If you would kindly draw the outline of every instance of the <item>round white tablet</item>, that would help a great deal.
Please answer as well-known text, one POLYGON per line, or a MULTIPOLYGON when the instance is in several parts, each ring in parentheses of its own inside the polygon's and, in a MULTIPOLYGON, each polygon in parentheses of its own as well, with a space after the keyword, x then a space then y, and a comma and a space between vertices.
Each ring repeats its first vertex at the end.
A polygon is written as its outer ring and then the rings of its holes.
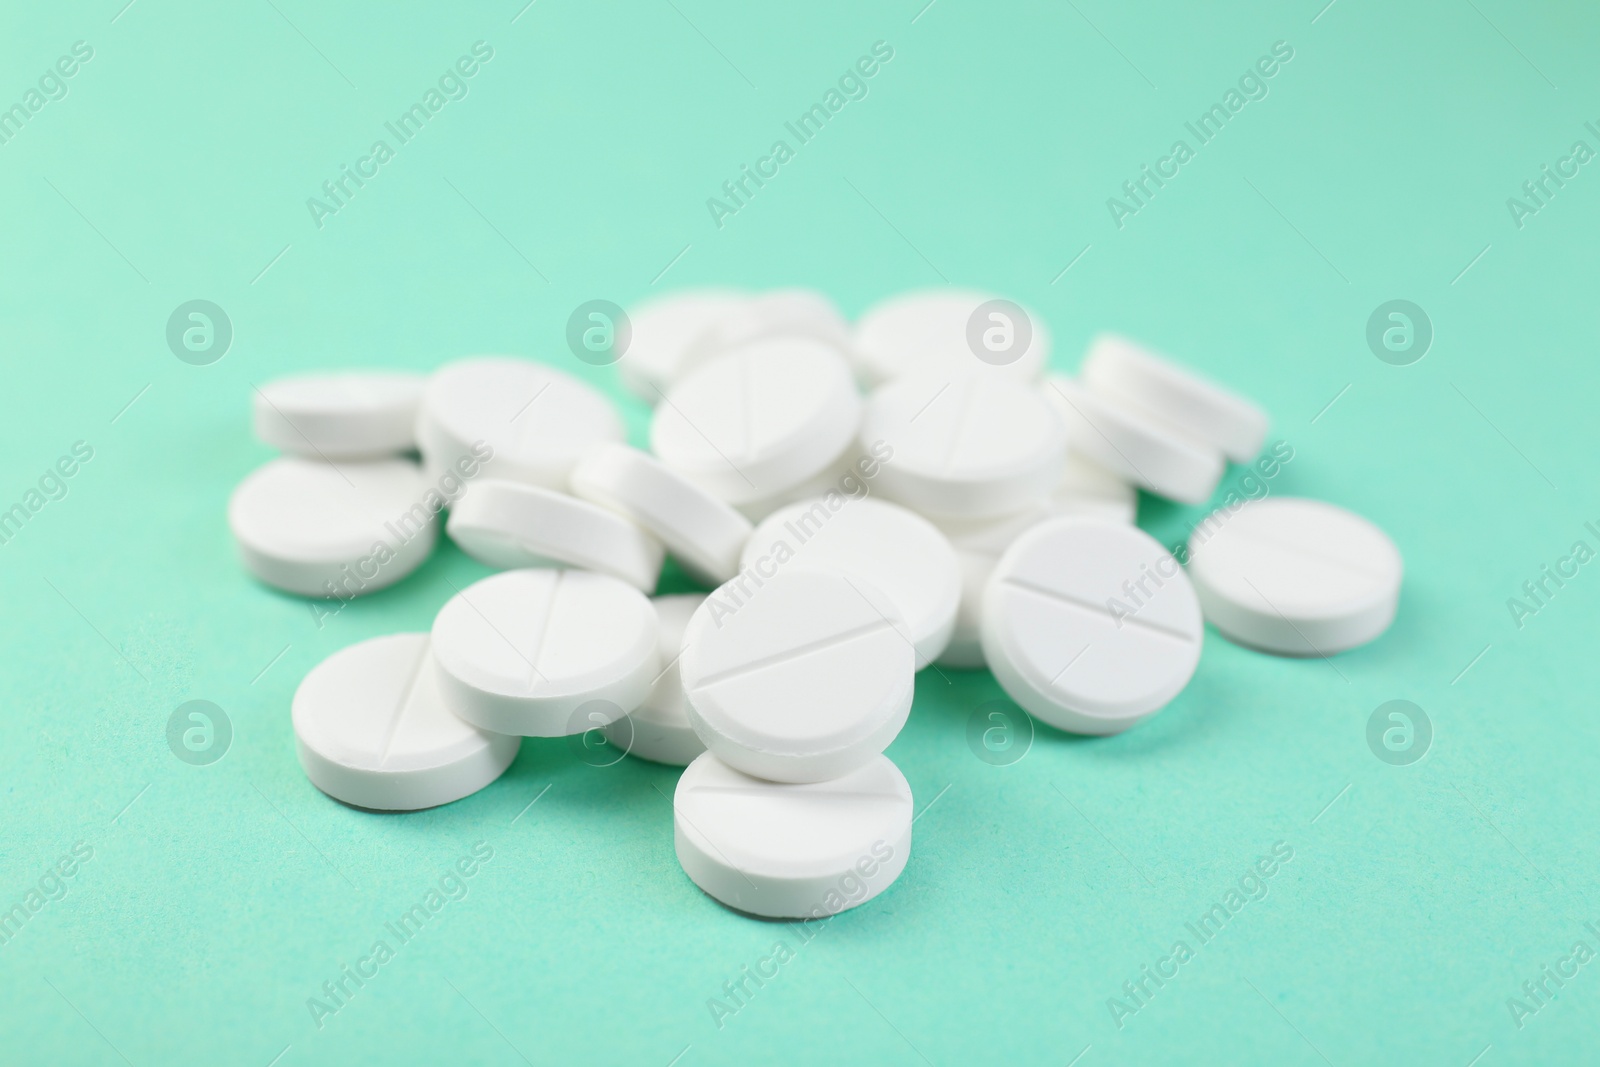
POLYGON ((950 638, 960 600, 960 571, 955 552, 943 534, 927 520, 898 505, 870 498, 851 498, 836 494, 790 505, 776 511, 757 527, 743 550, 741 568, 767 578, 780 567, 833 570, 877 587, 897 606, 917 654, 915 668, 920 669, 941 655, 950 638))
POLYGON ((1268 427, 1268 417, 1257 405, 1117 335, 1103 334, 1094 339, 1080 371, 1083 383, 1089 390, 1152 415, 1190 438, 1221 450, 1229 459, 1245 464, 1260 452, 1268 427))
POLYGON ((1385 632, 1396 614, 1403 570, 1402 557, 1391 539, 1371 522, 1345 509, 1309 499, 1274 497, 1241 505, 1233 512, 1220 508, 1196 526, 1190 541, 1189 571, 1207 619, 1231 640, 1267 651, 1291 655, 1329 655, 1365 644, 1385 632))
POLYGON ((1040 389, 1064 419, 1072 448, 1110 471, 1153 492, 1184 503, 1203 503, 1214 492, 1226 465, 1219 449, 1188 438, 1142 412, 1083 389, 1078 383, 1060 376, 1048 376, 1040 389))
POLYGON ((627 311, 631 329, 630 343, 616 365, 625 388, 650 404, 655 405, 684 371, 684 359, 691 343, 715 322, 739 312, 749 297, 731 290, 700 289, 678 292, 637 305, 627 311))
POLYGON ((675 847, 681 866, 692 881, 714 899, 739 911, 770 918, 824 918, 864 903, 887 889, 903 871, 910 854, 914 802, 906 779, 890 760, 880 755, 844 778, 812 784, 780 784, 747 776, 708 753, 695 760, 681 775, 674 796, 675 847))
POLYGON ((563 490, 577 457, 597 443, 624 440, 624 429, 616 409, 607 398, 578 379, 538 363, 510 356, 482 356, 454 361, 439 368, 427 380, 415 434, 429 470, 445 470, 460 463, 483 464, 477 475, 513 480, 563 490))
POLYGON ((915 655, 896 605, 872 584, 834 572, 789 569, 769 579, 745 573, 712 594, 694 615, 685 636, 680 668, 694 728, 711 752, 744 772, 775 781, 820 781, 841 776, 868 763, 892 741, 906 721, 914 688, 915 655))
POLYGON ((827 468, 849 447, 860 421, 861 402, 844 357, 834 348, 812 339, 781 337, 759 341, 713 358, 676 384, 654 413, 650 435, 652 450, 667 464, 729 504, 738 504, 770 497, 797 486, 827 468))
POLYGON ((253 391, 254 433, 264 442, 292 454, 329 460, 383 457, 415 449, 415 421, 425 379, 420 374, 385 371, 350 371, 292 376, 268 382, 253 391))
POLYGON ((622 514, 659 539, 696 579, 716 586, 734 576, 738 568, 739 555, 753 528, 743 515, 647 453, 619 444, 604 444, 586 453, 572 472, 571 487, 574 495, 622 514))
POLYGON ((1164 706, 1186 686, 1199 660, 1203 630, 1200 608, 1187 576, 1161 543, 1134 527, 1098 519, 1065 518, 1048 521, 1024 534, 1004 553, 990 578, 982 605, 982 645, 987 663, 1007 694, 1035 717, 1072 733, 1109 734, 1120 732, 1164 706))
POLYGON ((437 539, 437 511, 423 501, 430 487, 417 464, 401 460, 329 463, 286 456, 268 463, 249 474, 229 498, 228 521, 246 567, 264 583, 305 596, 347 598, 381 589, 408 575, 427 559, 437 539))
POLYGON ((952 374, 920 374, 900 378, 876 389, 867 402, 859 436, 863 449, 881 440, 894 450, 884 464, 876 482, 883 495, 928 516, 987 517, 1018 511, 1050 492, 1061 478, 1067 439, 1065 426, 1050 404, 1031 388, 995 375, 968 372, 952 374))
POLYGON ((517 482, 489 479, 473 483, 450 511, 446 532, 468 554, 487 565, 506 568, 578 566, 618 577, 649 594, 656 586, 664 556, 662 543, 630 520, 607 509, 562 493, 517 482))
POLYGON ((726 314, 715 317, 691 343, 683 365, 688 370, 710 357, 768 337, 783 336, 811 337, 843 352, 849 343, 849 329, 832 300, 820 293, 804 289, 781 289, 761 293, 749 298, 726 314))
POLYGON ((694 612, 706 598, 701 593, 652 598, 651 602, 659 619, 659 656, 662 666, 646 699, 629 714, 602 728, 610 742, 630 754, 649 761, 683 767, 705 751, 705 745, 694 731, 687 714, 687 705, 678 664, 684 633, 694 612))
POLYGON ((1044 371, 1051 347, 1049 331, 1041 317, 1016 304, 981 293, 953 288, 936 288, 897 295, 868 308, 855 325, 851 345, 860 378, 869 388, 905 375, 929 371, 949 374, 964 370, 996 370, 1020 382, 1033 382, 1044 371))
POLYGON ((480 730, 447 711, 440 695, 427 633, 402 633, 368 639, 334 653, 310 671, 293 694, 292 719, 300 765, 315 786, 333 798, 358 807, 387 811, 416 810, 451 802, 476 792, 497 779, 517 756, 521 738, 480 730))
POLYGON ((611 576, 579 570, 528 569, 503 572, 475 582, 450 599, 436 616, 432 630, 433 654, 439 669, 439 684, 448 708, 467 721, 495 732, 533 736, 562 736, 594 727, 593 710, 581 717, 576 713, 592 701, 610 704, 607 722, 640 705, 658 672, 658 619, 647 598, 635 588, 611 576))

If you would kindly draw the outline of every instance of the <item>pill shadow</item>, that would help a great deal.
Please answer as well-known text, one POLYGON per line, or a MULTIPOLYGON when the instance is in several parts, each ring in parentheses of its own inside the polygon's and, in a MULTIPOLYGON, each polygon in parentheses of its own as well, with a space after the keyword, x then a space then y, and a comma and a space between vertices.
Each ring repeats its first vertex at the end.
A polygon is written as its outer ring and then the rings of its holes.
POLYGON ((812 916, 779 917, 751 913, 722 902, 685 877, 703 900, 713 905, 716 911, 734 918, 748 920, 770 928, 781 926, 798 927, 808 933, 805 943, 838 920, 847 928, 854 926, 858 929, 870 929, 859 924, 876 911, 881 911, 890 906, 886 901, 901 886, 906 876, 903 872, 894 882, 872 897, 832 914, 812 916))
POLYGON ((687 594, 710 594, 712 588, 692 578, 677 560, 669 555, 664 561, 653 596, 659 596, 687 594))
POLYGON ((1156 530, 1165 530, 1169 524, 1176 525, 1192 512, 1197 516, 1206 512, 1205 508, 1182 504, 1140 489, 1137 494, 1136 515, 1136 525, 1156 537, 1156 530))
MULTIPOLYGON (((1012 700, 987 668, 974 669, 926 668, 917 675, 917 695, 913 715, 920 727, 963 738, 969 746, 971 719, 991 708, 1002 707, 1018 717, 1027 714, 1012 700)), ((1170 716, 1181 721, 1190 717, 1183 709, 1170 706, 1144 722, 1119 734, 1103 736, 1076 734, 1056 728, 1032 715, 1027 715, 1033 726, 1029 753, 1024 758, 1036 758, 1039 753, 1056 749, 1084 754, 1120 755, 1133 751, 1150 751, 1146 746, 1130 750, 1129 739, 1137 734, 1150 732, 1157 722, 1170 716)), ((1192 739, 1179 735, 1172 737, 1163 731, 1162 744, 1190 744, 1192 739)))
POLYGON ((1440 633, 1437 619, 1462 617, 1469 605, 1437 597, 1435 588, 1416 580, 1403 578, 1396 615, 1388 629, 1368 644, 1331 657, 1343 670, 1345 661, 1351 661, 1364 673, 1376 671, 1388 675, 1417 673, 1419 664, 1435 666, 1438 673, 1417 681, 1428 688, 1438 685, 1449 686, 1469 661, 1487 646, 1498 643, 1506 633, 1499 610, 1484 613, 1479 640, 1470 640, 1450 652, 1460 655, 1458 664, 1436 643, 1440 633))
POLYGON ((263 582, 240 567, 248 586, 304 613, 311 630, 321 636, 331 634, 334 640, 341 639, 340 629, 348 630, 347 645, 361 639, 360 619, 382 619, 388 632, 428 630, 435 614, 460 589, 496 571, 467 557, 441 533, 437 547, 416 569, 388 586, 351 595, 311 597, 287 591, 263 582))
POLYGON ((524 738, 517 758, 499 780, 518 796, 529 795, 548 784, 552 790, 560 790, 564 798, 573 799, 603 814, 609 812, 636 813, 641 805, 662 804, 664 795, 669 821, 671 796, 682 768, 650 762, 630 755, 604 758, 615 762, 590 763, 580 753, 580 745, 576 737, 541 738, 524 738))
MULTIPOLYGON (((1137 760, 1164 749, 1187 749, 1210 743, 1209 736, 1224 727, 1217 712, 1225 713, 1238 702, 1231 699, 1227 679, 1206 679, 1198 673, 1170 704, 1129 729, 1111 735, 1088 735, 1062 730, 1028 713, 1032 734, 1026 759, 1036 759, 1053 751, 1100 759, 1137 760)), ((988 670, 949 672, 950 685, 939 679, 933 680, 947 695, 918 702, 916 713, 942 733, 968 733, 967 742, 971 746, 970 720, 987 709, 1001 707, 1019 716, 1027 714, 1006 693, 988 670)), ((1207 639, 1221 640, 1215 634, 1207 639)))

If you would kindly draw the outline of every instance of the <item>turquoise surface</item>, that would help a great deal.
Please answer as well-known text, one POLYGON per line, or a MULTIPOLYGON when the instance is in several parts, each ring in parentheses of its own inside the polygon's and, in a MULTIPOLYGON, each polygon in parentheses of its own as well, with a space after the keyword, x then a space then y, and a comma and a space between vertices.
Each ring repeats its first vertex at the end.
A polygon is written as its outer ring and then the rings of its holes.
MULTIPOLYGON (((0 1062, 25 1064, 740 1063, 1589 1063, 1599 1036, 1596 790, 1599 572, 1573 545, 1600 550, 1594 347, 1600 132, 1593 6, 1505 2, 1220 4, 824 3, 778 7, 689 0, 373 5, 96 0, 0 13, 0 109, 4 250, 0 257, 0 507, 27 511, 0 546, 5 651, 0 660, 0 909, 21 905, 0 949, 0 1062), (287 706, 298 680, 326 655, 371 635, 425 628, 451 590, 486 571, 447 545, 414 577, 317 623, 306 603, 253 584, 236 562, 224 515, 231 487, 272 453, 248 432, 251 385, 295 369, 367 365, 426 369, 463 353, 526 352, 581 375, 616 395, 641 441, 648 412, 564 347, 570 310, 698 284, 817 287, 853 316, 884 295, 948 280, 1024 300, 1048 321, 1065 372, 1101 328, 1134 334, 1260 401, 1294 455, 1266 487, 1351 507, 1391 532, 1408 565, 1399 616, 1381 641, 1328 662, 1261 656, 1209 632, 1195 680, 1161 715, 1120 737, 1089 740, 1041 728, 1020 761, 996 767, 968 748, 968 719, 1001 692, 987 673, 922 672, 910 724, 891 748, 921 811, 905 875, 873 904, 804 931, 730 914, 688 883, 672 854, 672 768, 585 765, 561 742, 528 741, 505 778, 464 802, 403 817, 354 812, 318 794, 296 764, 287 706), (735 213, 707 206, 873 49, 893 52, 735 213), (330 1015, 309 1006, 464 858, 487 853, 463 889, 330 1015), (165 341, 174 308, 200 298, 224 308, 233 337, 219 362, 190 366, 165 341), (1368 317, 1396 298, 1424 308, 1434 336, 1421 361, 1394 366, 1368 348, 1368 317), (1409 766, 1380 761, 1366 741, 1369 716, 1395 698, 1425 709, 1432 748, 1409 766), (215 702, 232 723, 226 755, 203 767, 173 757, 166 723, 190 699, 215 702), (347 165, 371 174, 330 213, 307 206, 347 165), (1236 912, 1203 944, 1187 928, 1244 881, 1236 912), (731 1003, 723 987, 787 946, 778 974, 731 1003), (440 107, 403 143, 386 128, 433 88, 440 107), (1158 986, 1141 968, 1160 968, 1178 940, 1191 956, 1158 986), (1187 128, 1217 103, 1229 119, 1203 141, 1187 128), (1170 176, 1129 200, 1144 165, 1170 176)), ((1173 544, 1204 511, 1143 499, 1140 524, 1173 544)))

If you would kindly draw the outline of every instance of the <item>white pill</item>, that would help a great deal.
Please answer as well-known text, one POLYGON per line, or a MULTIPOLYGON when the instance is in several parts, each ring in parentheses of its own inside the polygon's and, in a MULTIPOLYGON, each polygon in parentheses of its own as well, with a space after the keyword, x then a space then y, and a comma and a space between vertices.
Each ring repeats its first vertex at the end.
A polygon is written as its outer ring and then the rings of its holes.
POLYGON ((860 422, 861 402, 845 359, 835 348, 807 338, 768 338, 712 358, 675 385, 655 411, 651 426, 651 448, 664 462, 726 502, 736 505, 769 497, 790 490, 826 469, 850 446, 860 422))
POLYGON ((487 565, 506 568, 575 566, 613 575, 648 593, 655 590, 664 555, 662 543, 632 521, 605 508, 563 493, 521 483, 488 478, 470 485, 452 509, 446 527, 448 535, 468 554, 487 565))
POLYGON ((1373 523, 1343 508, 1307 499, 1276 497, 1244 504, 1233 512, 1220 508, 1196 526, 1189 544, 1189 569, 1206 618, 1225 635, 1242 644, 1286 655, 1329 655, 1365 644, 1385 632, 1396 614, 1403 570, 1402 557, 1391 539, 1373 523))
POLYGON ((1185 503, 1203 503, 1214 492, 1226 466, 1221 450, 1192 439, 1140 411, 1088 391, 1070 379, 1048 375, 1040 390, 1053 403, 1065 422, 1072 448, 1110 471, 1157 494, 1185 503))
POLYGON ((437 539, 437 507, 425 502, 431 488, 418 465, 404 460, 329 463, 286 456, 267 463, 248 475, 229 498, 228 521, 246 567, 264 583, 305 596, 337 596, 342 599, 381 589, 408 575, 427 559, 437 539))
POLYGON ((684 361, 685 369, 692 368, 710 357, 769 337, 788 336, 813 338, 843 352, 849 344, 849 328, 831 299, 818 292, 802 289, 782 289, 765 292, 749 298, 728 313, 714 318, 691 343, 684 361))
POLYGON ((860 378, 869 388, 905 375, 930 371, 947 374, 965 370, 994 370, 1023 383, 1035 381, 1046 366, 1051 346, 1049 331, 1040 317, 1018 306, 983 293, 950 288, 938 288, 897 295, 868 308, 855 325, 851 345, 860 378))
POLYGON ((604 444, 593 449, 580 460, 571 477, 571 490, 579 497, 627 517, 660 540, 696 579, 714 586, 726 581, 737 572, 739 555, 753 528, 743 515, 647 453, 619 444, 604 444))
POLYGON ((681 866, 692 881, 714 899, 741 912, 772 918, 823 918, 859 905, 882 893, 898 878, 910 856, 914 800, 905 778, 890 760, 880 755, 842 779, 809 784, 779 784, 745 775, 708 753, 696 759, 681 775, 674 796, 675 847, 681 866))
POLYGON ((937 658, 949 641, 960 600, 960 571, 954 548, 932 523, 901 506, 870 498, 835 497, 819 498, 780 508, 758 526, 744 548, 740 566, 760 579, 786 567, 833 570, 877 587, 897 606, 917 655, 918 670, 937 658))
POLYGON ((1083 384, 1093 391, 1146 412, 1192 438, 1221 450, 1228 458, 1245 464, 1259 453, 1268 428, 1268 417, 1257 405, 1121 337, 1104 333, 1093 341, 1080 371, 1083 384))
POLYGON ((659 670, 657 617, 647 598, 635 588, 611 576, 579 570, 526 569, 503 572, 475 582, 450 599, 436 616, 432 630, 433 652, 446 705, 466 721, 495 732, 533 736, 562 736, 582 732, 631 711, 645 699, 659 670))
POLYGON ((1022 535, 1001 558, 989 580, 982 607, 982 645, 986 661, 1007 694, 1034 716, 1061 729, 1086 735, 1121 732, 1165 705, 1185 687, 1199 660, 1203 630, 1200 608, 1187 576, 1161 543, 1134 527, 1099 519, 1065 518, 1051 520, 1022 535))
POLYGON ((565 490, 570 472, 580 455, 597 443, 624 440, 624 429, 616 409, 606 397, 574 377, 532 361, 508 356, 485 356, 459 360, 444 365, 428 377, 415 435, 429 470, 440 471, 468 463, 476 474, 565 490))
POLYGON ((684 360, 692 342, 715 322, 738 313, 749 297, 730 290, 704 289, 679 292, 631 307, 627 313, 631 329, 629 345, 616 364, 624 387, 650 404, 655 405, 684 371, 684 360))
POLYGON ((680 669, 689 704, 689 719, 709 750, 725 762, 749 774, 775 781, 820 781, 841 776, 868 763, 892 741, 907 720, 914 684, 914 651, 895 603, 869 583, 834 572, 791 569, 762 580, 745 573, 712 594, 693 616, 685 636, 680 669))
POLYGON ((268 382, 253 392, 254 433, 264 442, 292 454, 329 460, 383 457, 415 449, 415 423, 425 378, 419 374, 383 371, 350 371, 287 377, 268 382))
POLYGON ((368 639, 334 653, 310 671, 293 694, 292 719, 300 763, 311 782, 324 793, 347 804, 378 810, 416 810, 447 803, 474 793, 496 780, 517 756, 521 738, 480 730, 452 714, 442 702, 427 633, 402 633, 368 639))
POLYGON ((689 721, 685 696, 678 663, 685 631, 694 612, 706 598, 699 593, 651 598, 659 620, 659 656, 662 666, 647 697, 636 709, 602 728, 610 743, 639 758, 668 765, 685 766, 706 750, 689 721))
POLYGON ((1067 440, 1065 426, 1050 404, 1033 389, 996 375, 967 372, 952 375, 922 374, 900 378, 878 388, 869 398, 858 437, 864 450, 880 441, 892 450, 876 481, 883 495, 928 516, 987 517, 1018 511, 1052 491, 1061 476, 1067 440))

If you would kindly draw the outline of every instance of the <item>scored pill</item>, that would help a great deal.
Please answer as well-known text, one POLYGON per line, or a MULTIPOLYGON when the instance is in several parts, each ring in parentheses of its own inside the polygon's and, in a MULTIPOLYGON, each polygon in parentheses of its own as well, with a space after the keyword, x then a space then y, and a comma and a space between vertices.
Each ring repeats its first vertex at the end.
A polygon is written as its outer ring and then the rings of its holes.
POLYGON ((739 771, 776 781, 802 782, 827 780, 855 770, 883 751, 906 722, 914 685, 915 653, 896 605, 873 585, 840 573, 789 568, 755 586, 744 575, 713 593, 695 613, 685 635, 680 668, 694 729, 710 751, 739 771))
POLYGON ((1219 510, 1197 524, 1190 541, 1189 569, 1206 618, 1231 640, 1263 650, 1288 655, 1328 655, 1365 644, 1385 632, 1396 614, 1403 570, 1401 555, 1391 539, 1371 522, 1340 507, 1307 499, 1275 497, 1219 510))
POLYGON ((1062 518, 1048 521, 1022 535, 1001 558, 989 580, 982 604, 982 649, 989 666, 1006 692, 1032 715, 1065 731, 1087 734, 1112 734, 1126 729, 1164 706, 1184 688, 1198 664, 1204 625, 1195 592, 1182 568, 1158 541, 1133 526, 1094 518, 1062 518))
POLYGON ((582 733, 596 725, 594 714, 608 722, 632 710, 645 698, 658 671, 658 619, 647 598, 634 587, 612 576, 579 570, 525 569, 494 574, 459 591, 439 612, 432 627, 433 651, 446 704, 467 722, 501 733, 551 737, 582 733))
POLYGON ((378 810, 416 810, 455 801, 492 783, 517 756, 521 739, 477 729, 447 710, 439 693, 428 634, 402 633, 369 639, 334 653, 306 675, 294 694, 291 714, 300 763, 311 782, 329 796, 355 806, 378 810))
POLYGON ((860 422, 861 401, 844 356, 831 346, 812 338, 778 337, 755 341, 712 358, 677 383, 654 412, 650 430, 651 449, 662 461, 727 503, 740 505, 773 497, 792 489, 828 468, 850 446, 860 422))
POLYGON ((875 391, 868 400, 859 436, 863 450, 881 441, 893 449, 876 480, 883 495, 920 513, 940 517, 990 517, 1022 510, 1050 492, 1061 477, 1068 437, 1060 417, 1034 389, 1006 378, 969 371, 953 373, 924 373, 895 380, 875 391))

